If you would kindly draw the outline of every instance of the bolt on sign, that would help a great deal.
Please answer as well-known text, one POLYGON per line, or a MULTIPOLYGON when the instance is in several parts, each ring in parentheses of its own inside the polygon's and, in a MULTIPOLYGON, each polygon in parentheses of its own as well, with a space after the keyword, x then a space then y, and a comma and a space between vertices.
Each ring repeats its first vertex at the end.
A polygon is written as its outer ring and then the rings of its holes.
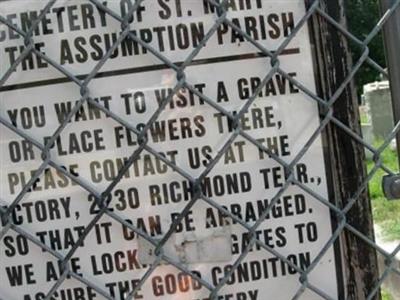
MULTIPOLYGON (((299 272, 309 268, 333 232, 329 209, 288 178, 284 164, 292 163, 319 126, 318 106, 292 82, 297 80, 312 91, 316 89, 308 27, 304 26, 294 35, 296 26, 306 14, 305 3, 299 0, 287 1, 227 1, 225 9, 216 8, 212 1, 157 0, 132 3, 128 1, 59 1, 1 1, 0 54, 1 75, 8 78, 0 87, 1 124, 1 185, 0 298, 10 300, 38 300, 50 295, 54 300, 125 299, 129 295, 136 299, 209 299, 212 291, 219 289, 210 298, 246 300, 267 299, 292 299, 302 286, 299 272), (290 37, 290 43, 280 50, 280 45, 290 37)), ((322 141, 319 137, 293 166, 292 179, 316 193, 328 197, 322 141)), ((334 248, 330 247, 307 276, 307 281, 332 299, 339 299, 334 248)), ((307 288, 302 299, 322 299, 320 295, 307 288)))

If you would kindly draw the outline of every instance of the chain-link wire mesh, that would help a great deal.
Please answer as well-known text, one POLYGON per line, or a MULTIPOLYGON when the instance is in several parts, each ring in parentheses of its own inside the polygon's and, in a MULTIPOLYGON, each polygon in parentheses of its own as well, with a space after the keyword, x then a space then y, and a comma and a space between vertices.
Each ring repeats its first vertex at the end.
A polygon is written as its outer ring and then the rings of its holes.
MULTIPOLYGON (((44 144, 34 138, 1 116, 0 123, 41 151, 43 162, 8 207, 0 208, 1 220, 4 225, 0 233, 0 238, 4 238, 11 230, 25 237, 61 262, 61 274, 43 299, 51 299, 67 278, 72 278, 91 288, 106 299, 114 299, 107 290, 77 274, 71 268, 71 260, 102 217, 106 215, 153 245, 156 259, 133 289, 126 293, 125 299, 134 299, 136 294, 162 263, 167 263, 193 278, 210 291, 209 299, 218 299, 219 293, 251 250, 256 246, 271 254, 296 271, 301 285, 292 299, 301 299, 305 291, 310 290, 324 299, 334 298, 308 280, 308 276, 319 263, 328 249, 338 242, 340 235, 345 231, 351 232, 362 242, 385 258, 385 268, 377 281, 366 291, 367 299, 374 299, 379 293, 382 285, 388 276, 393 275, 400 276, 400 271, 396 263, 396 256, 400 251, 400 243, 391 254, 377 245, 371 236, 367 236, 355 228, 354 224, 347 220, 347 214, 359 200, 359 196, 368 189, 368 184, 379 170, 383 170, 386 174, 393 175, 398 173, 385 165, 381 158, 382 153, 387 149, 400 128, 399 122, 378 148, 368 143, 360 135, 333 115, 333 108, 343 92, 353 81, 362 66, 367 64, 388 79, 388 72, 371 58, 368 45, 381 31, 386 22, 399 10, 400 0, 394 2, 393 6, 384 13, 380 21, 364 39, 355 36, 321 7, 321 1, 311 1, 305 14, 282 44, 274 51, 267 49, 239 27, 228 17, 227 10, 228 1, 206 0, 211 7, 215 7, 215 23, 195 49, 178 65, 133 33, 130 22, 133 15, 145 0, 138 0, 133 3, 125 16, 120 16, 101 1, 91 0, 88 1, 121 24, 121 33, 107 52, 88 75, 83 77, 71 72, 35 47, 34 33, 47 12, 54 6, 56 0, 46 1, 41 13, 26 32, 0 15, 0 22, 10 30, 23 37, 25 48, 9 68, 3 74, 0 81, 0 88, 4 86, 17 67, 32 53, 59 71, 80 90, 81 97, 59 127, 54 132, 50 139, 44 144), (177 83, 169 94, 140 130, 92 98, 89 85, 120 44, 127 39, 131 39, 145 49, 176 74, 177 83), (52 159, 50 150, 74 116, 85 103, 95 107, 137 136, 138 146, 106 189, 100 190, 64 168, 52 159), (148 131, 172 100, 175 95, 181 88, 185 88, 230 120, 233 130, 230 136, 199 176, 194 177, 148 144, 148 131), (116 212, 109 209, 109 197, 126 172, 144 151, 146 151, 164 163, 178 174, 191 183, 191 198, 161 239, 156 239, 127 221, 116 212), (261 55, 270 58, 271 68, 238 112, 233 114, 198 90, 186 78, 185 71, 222 24, 231 28, 245 40, 251 43, 261 55), (48 167, 52 167, 94 196, 98 211, 80 234, 78 241, 71 247, 66 255, 61 254, 29 232, 29 226, 21 226, 14 224, 11 215, 38 179, 48 167), (242 138, 255 146, 284 168, 287 179, 281 188, 274 196, 268 206, 256 222, 250 225, 203 192, 201 184, 238 137, 242 138), (318 104, 321 112, 320 123, 300 152, 288 163, 242 128, 240 120, 255 101, 264 86, 275 74, 279 74, 308 96, 309 100, 318 104), (221 212, 225 216, 243 227, 249 234, 250 238, 247 245, 240 254, 232 267, 216 285, 203 279, 180 262, 173 259, 164 253, 163 248, 197 202, 204 202, 221 212), (325 21, 363 52, 354 64, 347 77, 329 99, 322 98, 283 70, 280 63, 280 56, 302 28, 307 25, 313 17, 325 21), (269 246, 259 239, 256 232, 278 201, 291 185, 295 185, 324 205, 329 208, 337 224, 330 238, 306 269, 302 269, 277 250, 269 246), (339 207, 296 178, 295 173, 295 166, 309 150, 311 146, 326 130, 327 126, 335 126, 351 137, 355 143, 362 145, 366 151, 372 153, 374 165, 345 207, 339 207)), ((269 295, 261 295, 265 300, 269 295)))

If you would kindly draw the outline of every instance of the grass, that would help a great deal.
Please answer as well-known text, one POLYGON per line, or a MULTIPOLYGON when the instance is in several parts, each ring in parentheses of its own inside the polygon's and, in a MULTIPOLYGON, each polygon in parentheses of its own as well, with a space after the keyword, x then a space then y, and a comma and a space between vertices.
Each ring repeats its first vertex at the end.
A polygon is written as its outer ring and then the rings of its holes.
POLYGON ((383 289, 382 289, 381 293, 382 297, 382 300, 394 300, 393 296, 390 295, 389 292, 383 289))
MULTIPOLYGON (((373 216, 374 220, 382 229, 383 236, 385 240, 400 240, 400 200, 394 201, 390 201, 385 198, 382 189, 382 177, 387 174, 380 168, 375 174, 369 184, 370 193, 372 200, 373 216)), ((395 151, 388 148, 382 153, 381 157, 383 164, 394 172, 398 172, 398 159, 395 151)), ((368 162, 368 168, 369 172, 374 166, 374 163, 370 160, 368 162)), ((383 142, 377 141, 374 146, 378 146, 383 142)))
MULTIPOLYGON (((369 184, 369 190, 372 201, 372 206, 374 222, 379 225, 382 229, 383 238, 386 240, 400 240, 400 200, 396 201, 390 201, 385 198, 382 189, 382 177, 387 174, 380 168, 375 174, 369 184)), ((397 153, 388 148, 381 154, 382 163, 388 168, 394 172, 398 173, 399 169, 397 153)), ((381 295, 383 300, 394 300, 393 296, 386 290, 382 288, 381 295)), ((374 164, 372 160, 367 160, 368 171, 370 171, 374 168, 374 164)), ((373 146, 378 147, 382 144, 382 141, 377 141, 373 146)))

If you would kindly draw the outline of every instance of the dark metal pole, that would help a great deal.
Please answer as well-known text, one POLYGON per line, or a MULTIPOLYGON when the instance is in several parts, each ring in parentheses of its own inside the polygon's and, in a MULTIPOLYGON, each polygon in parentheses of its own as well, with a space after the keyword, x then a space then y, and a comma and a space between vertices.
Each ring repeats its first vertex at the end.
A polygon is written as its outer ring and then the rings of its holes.
MULTIPOLYGON (((393 114, 394 118, 394 124, 397 124, 400 120, 400 6, 397 6, 396 10, 386 23, 383 29, 386 54, 390 85, 392 97, 393 114)), ((380 0, 382 14, 387 13, 399 0, 380 0)), ((398 157, 400 158, 400 132, 398 132, 396 136, 398 157)))
MULTIPOLYGON (((397 5, 396 9, 384 25, 383 29, 386 57, 389 75, 389 79, 392 98, 393 118, 395 126, 400 120, 400 5, 397 5)), ((388 176, 390 175, 384 177, 382 184, 383 184, 383 190, 387 199, 391 200, 396 199, 400 199, 400 176, 388 176)), ((398 4, 399 0, 380 0, 380 4, 382 16, 388 13, 395 8, 395 4, 398 4)), ((396 135, 397 152, 399 160, 399 171, 400 169, 400 130, 396 135)))

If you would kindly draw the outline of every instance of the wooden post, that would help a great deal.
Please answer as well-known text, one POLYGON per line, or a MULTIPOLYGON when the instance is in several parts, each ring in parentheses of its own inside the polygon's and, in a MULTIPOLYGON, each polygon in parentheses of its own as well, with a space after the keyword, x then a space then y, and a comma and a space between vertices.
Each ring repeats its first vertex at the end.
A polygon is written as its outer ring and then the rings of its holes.
MULTIPOLYGON (((326 158, 331 180, 329 188, 332 202, 339 208, 344 208, 348 202, 362 185, 367 173, 365 155, 363 146, 358 143, 350 136, 334 124, 331 121, 324 134, 326 158)), ((315 54, 315 63, 318 81, 319 97, 329 100, 342 84, 350 72, 352 67, 351 55, 346 37, 336 28, 329 24, 326 19, 316 14, 313 19, 311 27, 315 54)), ((340 251, 342 270, 340 270, 339 279, 342 283, 342 294, 339 299, 350 299, 359 300, 366 299, 376 285, 379 275, 376 251, 351 232, 344 229, 336 246, 340 251)), ((360 119, 356 89, 352 81, 345 89, 333 106, 333 115, 357 134, 361 135, 360 119)), ((350 211, 346 215, 346 222, 374 241, 374 233, 370 198, 367 186, 350 211)), ((344 0, 321 0, 321 8, 343 27, 347 29, 344 8, 344 0)), ((379 292, 374 299, 381 299, 379 292)), ((333 216, 334 222, 337 217, 333 216)))

